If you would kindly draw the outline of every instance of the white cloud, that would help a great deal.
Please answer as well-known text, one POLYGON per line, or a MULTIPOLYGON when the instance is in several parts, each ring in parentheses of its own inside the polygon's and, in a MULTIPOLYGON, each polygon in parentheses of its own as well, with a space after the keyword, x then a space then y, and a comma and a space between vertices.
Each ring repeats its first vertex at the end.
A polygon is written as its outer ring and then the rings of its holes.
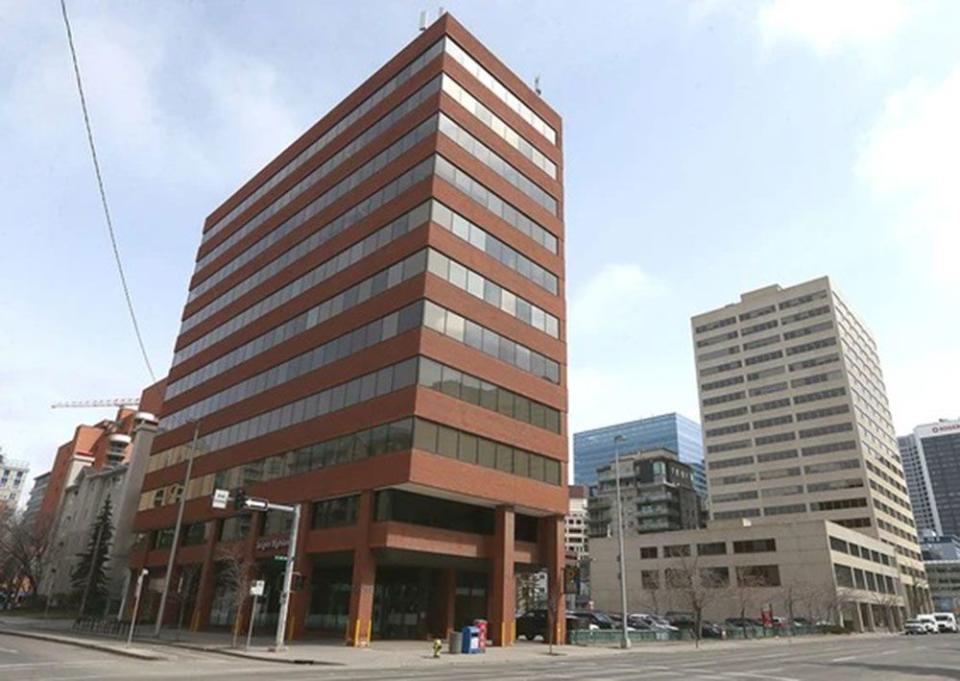
POLYGON ((808 46, 821 56, 827 56, 849 47, 862 46, 882 40, 894 34, 908 17, 908 4, 903 0, 773 0, 764 4, 759 8, 758 25, 764 44, 768 46, 780 43, 797 43, 808 46))
POLYGON ((674 305, 664 306, 667 287, 635 264, 612 264, 601 269, 569 298, 569 427, 571 432, 650 415, 690 408, 687 376, 677 377, 676 366, 660 361, 673 334, 665 329, 684 329, 683 316, 674 305))
POLYGON ((960 152, 960 67, 938 84, 916 82, 889 97, 878 120, 866 136, 855 168, 880 203, 894 214, 901 243, 920 265, 919 270, 940 284, 960 285, 960 269, 956 265, 960 242, 960 152))
MULTIPOLYGON (((195 28, 182 25, 187 20, 174 12, 171 25, 149 25, 98 14, 74 14, 72 24, 87 101, 99 152, 114 159, 106 168, 147 177, 166 179, 188 175, 193 183, 209 183, 219 188, 258 169, 302 131, 297 112, 285 94, 280 71, 258 56, 240 52, 195 28), (173 37, 187 34, 198 47, 191 70, 185 71, 173 37)), ((75 148, 81 143, 83 132, 75 81, 61 25, 56 24, 0 27, 0 39, 15 39, 18 32, 34 33, 30 46, 32 57, 16 67, 0 104, 0 118, 36 144, 54 148, 75 148)))
POLYGON ((630 324, 634 315, 640 312, 646 300, 664 294, 664 286, 634 264, 611 264, 605 266, 582 287, 571 296, 569 317, 573 336, 584 336, 598 334, 607 335, 616 329, 630 324))

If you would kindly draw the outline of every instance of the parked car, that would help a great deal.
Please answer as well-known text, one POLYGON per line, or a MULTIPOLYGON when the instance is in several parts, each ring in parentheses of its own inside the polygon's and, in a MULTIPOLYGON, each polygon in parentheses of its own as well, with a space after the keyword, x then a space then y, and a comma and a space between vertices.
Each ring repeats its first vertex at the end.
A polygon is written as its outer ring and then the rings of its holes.
POLYGON ((601 612, 591 611, 578 611, 571 614, 577 617, 585 620, 590 624, 594 625, 600 629, 614 629, 615 625, 612 619, 607 615, 601 612))
POLYGON ((671 625, 667 619, 656 615, 641 613, 635 613, 628 616, 628 621, 632 620, 645 625, 651 630, 660 631, 678 631, 677 627, 671 625))
MULTIPOLYGON (((696 627, 696 622, 694 617, 686 613, 681 615, 675 615, 668 618, 670 625, 681 631, 694 631, 696 627)), ((700 624, 701 638, 724 638, 723 628, 715 623, 703 620, 700 624)))
POLYGON ((910 619, 905 622, 904 627, 904 634, 909 635, 925 635, 929 633, 926 623, 916 619, 910 619))
POLYGON ((953 613, 942 612, 932 614, 937 624, 939 633, 958 633, 958 625, 956 617, 953 613))
MULTIPOLYGON (((546 609, 536 609, 527 612, 516 618, 516 634, 518 638, 524 638, 531 641, 538 637, 546 638, 548 622, 546 609)), ((599 628, 584 619, 568 612, 566 616, 567 643, 569 641, 569 632, 578 630, 599 628)))
POLYGON ((730 617, 725 620, 725 624, 731 627, 741 628, 758 627, 762 627, 763 623, 759 620, 745 617, 742 618, 738 617, 730 617))
POLYGON ((932 614, 923 614, 915 616, 917 620, 923 623, 929 634, 930 633, 935 634, 939 633, 939 629, 938 622, 932 614))

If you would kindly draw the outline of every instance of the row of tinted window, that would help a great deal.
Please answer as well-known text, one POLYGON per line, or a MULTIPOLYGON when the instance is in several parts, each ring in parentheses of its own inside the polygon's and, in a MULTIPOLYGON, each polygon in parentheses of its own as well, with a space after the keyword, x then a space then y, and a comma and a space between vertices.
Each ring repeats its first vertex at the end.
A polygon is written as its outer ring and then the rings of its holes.
MULTIPOLYGON (((174 365, 183 362, 244 328, 253 322, 313 288, 318 286, 341 270, 337 270, 338 264, 349 266, 347 257, 340 262, 324 263, 278 289, 212 329, 177 351, 174 358, 174 365)), ((424 271, 426 262, 426 251, 422 250, 348 288, 341 291, 315 306, 317 323, 321 323, 345 310, 358 305, 405 280, 424 271)))
POLYGON ((327 145, 403 83, 421 70, 428 63, 440 55, 443 50, 443 41, 438 41, 425 51, 352 110, 274 174, 207 230, 202 237, 205 242, 252 204, 303 164, 308 159, 327 145))
POLYGON ((557 294, 559 290, 557 276, 531 260, 521 253, 441 203, 434 200, 431 203, 431 220, 441 226, 529 280, 553 294, 557 294))
POLYGON ((429 249, 428 262, 428 271, 475 297, 480 299, 526 324, 555 338, 559 338, 559 321, 556 317, 505 288, 434 249, 429 249))
POLYGON ((414 304, 375 320, 355 330, 336 338, 209 396, 163 418, 160 424, 167 429, 176 428, 193 419, 202 417, 304 375, 418 326, 422 323, 422 303, 414 304))
MULTIPOLYGON (((438 130, 438 116, 434 115, 421 123, 338 182, 312 200, 307 205, 272 229, 302 224, 368 179, 374 176, 390 163, 438 130)), ((211 250, 197 260, 196 271, 201 270, 261 225, 267 219, 258 217, 231 234, 211 250)), ((305 186, 302 180, 297 186, 305 186)), ((269 217, 266 212, 260 214, 269 217)))
MULTIPOLYGON (((180 330, 181 334, 238 299, 328 241, 334 234, 324 227, 268 263, 215 298, 184 320, 180 330)), ((373 233, 341 251, 313 269, 320 272, 319 281, 327 279, 403 236, 429 220, 430 207, 428 201, 396 218, 373 233)))
POLYGON ((551 178, 556 179, 557 173, 556 165, 525 138, 517 132, 448 75, 444 74, 442 78, 442 90, 450 96, 474 116, 551 178))
POLYGON ((442 113, 439 118, 439 128, 441 132, 474 157, 553 215, 557 215, 558 207, 556 199, 538 185, 477 139, 442 113))
POLYGON ((421 250, 358 284, 343 291, 232 350, 221 355, 210 362, 174 381, 167 387, 167 399, 180 394, 312 328, 388 289, 426 271, 427 250, 421 250))
POLYGON ((441 156, 437 156, 435 169, 437 175, 492 213, 554 254, 558 253, 558 241, 556 237, 533 220, 459 168, 441 156))
POLYGON ((425 301, 424 312, 424 325, 459 342, 479 350, 486 354, 554 383, 560 383, 560 368, 557 362, 545 356, 430 301, 425 301))
POLYGON ((559 461, 453 428, 417 418, 414 441, 415 448, 484 467, 554 485, 561 485, 561 466, 559 461))
POLYGON ((560 433, 560 411, 526 397, 425 357, 421 357, 419 363, 419 384, 461 400, 556 433, 560 433))
MULTIPOLYGON (((433 175, 435 163, 434 157, 430 157, 381 187, 317 230, 319 240, 316 245, 323 243, 357 223, 413 186, 433 175)), ((198 284, 191 290, 188 302, 205 293, 218 283, 302 225, 302 221, 288 220, 269 232, 240 252, 198 284)))

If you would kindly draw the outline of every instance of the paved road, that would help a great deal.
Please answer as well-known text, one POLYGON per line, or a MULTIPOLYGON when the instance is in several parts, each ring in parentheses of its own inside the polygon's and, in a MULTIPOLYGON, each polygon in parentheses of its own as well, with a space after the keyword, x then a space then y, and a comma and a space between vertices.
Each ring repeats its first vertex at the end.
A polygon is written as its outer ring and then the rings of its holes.
POLYGON ((351 669, 344 667, 302 667, 235 659, 215 654, 157 648, 173 658, 164 661, 146 662, 73 647, 22 638, 0 635, 0 678, 4 681, 77 681, 147 679, 162 681, 177 679, 235 679, 242 681, 273 679, 322 679, 326 681, 354 681, 436 679, 519 681, 531 679, 613 681, 648 679, 655 681, 856 681, 860 679, 874 681, 960 681, 960 636, 942 636, 859 639, 855 637, 776 644, 757 643, 729 649, 721 644, 699 651, 669 652, 638 649, 596 657, 560 656, 516 664, 480 664, 474 667, 437 661, 435 666, 421 666, 398 669, 351 669))

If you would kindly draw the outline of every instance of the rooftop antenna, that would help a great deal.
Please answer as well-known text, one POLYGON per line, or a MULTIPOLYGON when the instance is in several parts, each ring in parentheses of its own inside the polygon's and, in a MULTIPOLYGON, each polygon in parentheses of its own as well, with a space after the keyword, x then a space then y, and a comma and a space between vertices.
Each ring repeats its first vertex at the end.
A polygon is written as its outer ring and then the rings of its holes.
POLYGON ((538 96, 542 94, 542 91, 540 85, 540 76, 539 74, 535 76, 534 83, 534 89, 536 93, 538 96))
POLYGON ((421 10, 419 17, 419 31, 422 32, 426 30, 427 26, 427 10, 421 10))

